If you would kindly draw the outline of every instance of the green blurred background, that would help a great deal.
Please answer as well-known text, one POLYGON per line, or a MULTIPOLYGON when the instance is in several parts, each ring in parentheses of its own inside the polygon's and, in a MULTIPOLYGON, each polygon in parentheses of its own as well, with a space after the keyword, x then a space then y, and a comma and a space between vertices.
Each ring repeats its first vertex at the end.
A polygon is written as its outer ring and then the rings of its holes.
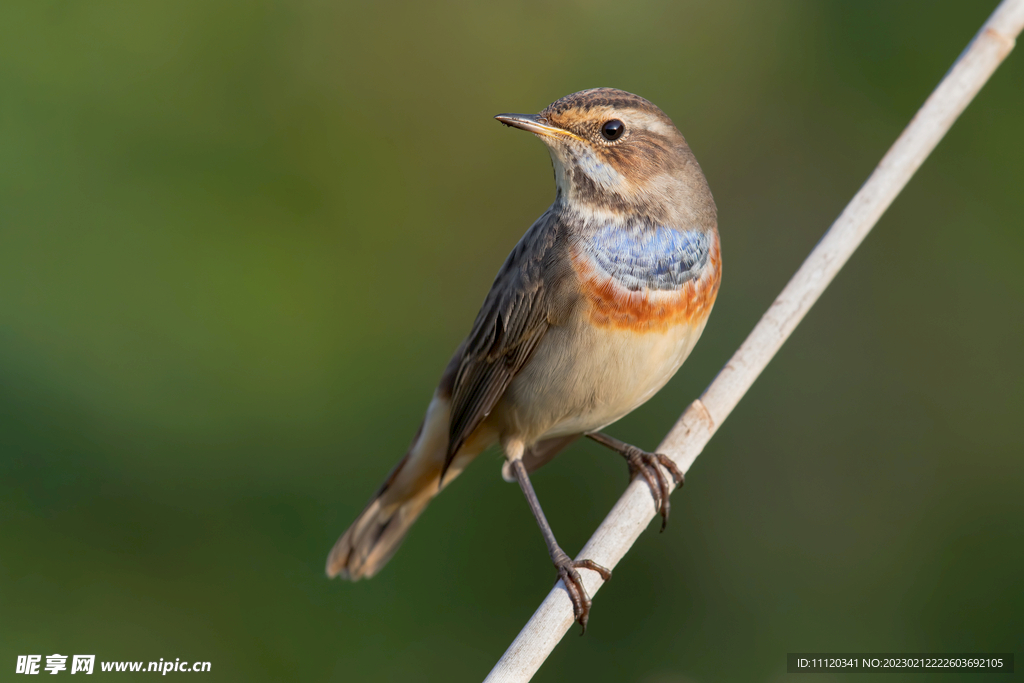
MULTIPOLYGON (((500 111, 534 112, 569 92, 605 84, 639 93, 661 106, 683 131, 705 170, 719 207, 725 269, 719 301, 703 339, 678 378, 611 432, 650 448, 721 367, 992 10, 996 2, 916 1, 461 3, 9 0, 0 4, 0 670, 11 676, 17 654, 95 653, 99 660, 211 660, 206 681, 472 681, 482 679, 555 581, 542 541, 519 490, 499 479, 500 455, 488 452, 431 506, 382 575, 356 585, 324 579, 325 554, 407 447, 447 358, 467 331, 500 262, 554 194, 544 145, 491 120, 500 111)), ((1024 58, 1012 53, 695 463, 664 535, 653 524, 597 598, 588 634, 565 639, 535 680, 686 682, 783 680, 787 651, 1019 652, 1024 636, 1024 357, 1024 58)), ((628 475, 620 458, 581 443, 534 477, 538 493, 563 546, 576 553, 622 491, 628 475)))

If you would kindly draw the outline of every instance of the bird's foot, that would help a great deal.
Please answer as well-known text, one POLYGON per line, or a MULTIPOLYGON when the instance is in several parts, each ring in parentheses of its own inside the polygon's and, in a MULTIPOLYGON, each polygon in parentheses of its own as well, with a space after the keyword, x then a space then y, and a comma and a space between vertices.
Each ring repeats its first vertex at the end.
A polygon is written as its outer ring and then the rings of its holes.
POLYGON ((662 518, 661 532, 665 529, 670 511, 670 493, 668 480, 662 467, 669 472, 677 485, 683 485, 685 480, 683 474, 675 463, 664 454, 647 452, 627 444, 626 452, 623 453, 629 466, 631 479, 640 474, 645 478, 652 492, 658 512, 662 518))
POLYGON ((662 467, 670 473, 677 484, 681 486, 684 482, 684 475, 675 463, 665 455, 658 453, 650 453, 602 433, 586 434, 591 439, 619 453, 626 458, 630 472, 631 480, 638 475, 642 475, 650 487, 658 512, 662 518, 661 531, 665 529, 670 510, 669 493, 669 483, 662 467))
POLYGON ((610 580, 612 572, 591 560, 573 560, 559 549, 552 561, 558 572, 559 578, 563 581, 572 603, 575 621, 582 626, 581 636, 585 632, 591 608, 592 601, 584 586, 578 570, 579 568, 587 569, 597 572, 606 581, 610 580))

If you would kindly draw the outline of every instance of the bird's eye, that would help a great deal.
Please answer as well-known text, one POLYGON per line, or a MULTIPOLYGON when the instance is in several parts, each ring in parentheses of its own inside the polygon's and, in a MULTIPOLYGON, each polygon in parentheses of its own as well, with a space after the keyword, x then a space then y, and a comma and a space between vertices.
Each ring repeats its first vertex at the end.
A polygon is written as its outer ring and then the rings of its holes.
POLYGON ((601 132, 604 138, 609 141, 613 141, 621 137, 625 129, 625 127, 622 121, 615 119, 604 123, 601 128, 601 132))

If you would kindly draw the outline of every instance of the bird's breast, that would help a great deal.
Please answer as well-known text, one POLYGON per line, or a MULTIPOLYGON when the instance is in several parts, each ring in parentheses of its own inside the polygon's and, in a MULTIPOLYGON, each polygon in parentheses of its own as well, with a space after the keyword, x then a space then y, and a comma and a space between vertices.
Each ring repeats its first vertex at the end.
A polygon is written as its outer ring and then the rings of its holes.
POLYGON ((570 252, 573 268, 577 275, 591 325, 601 328, 615 328, 636 332, 664 332, 679 325, 703 326, 715 300, 721 279, 721 262, 719 238, 716 231, 679 230, 665 227, 622 227, 613 225, 596 230, 573 242, 570 252))

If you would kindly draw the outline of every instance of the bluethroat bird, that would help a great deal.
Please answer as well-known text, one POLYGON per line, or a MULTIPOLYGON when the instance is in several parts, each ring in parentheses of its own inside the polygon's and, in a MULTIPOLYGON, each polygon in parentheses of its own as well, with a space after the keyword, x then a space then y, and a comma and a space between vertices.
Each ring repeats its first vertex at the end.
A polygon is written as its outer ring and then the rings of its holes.
POLYGON ((540 527, 552 561, 572 600, 575 618, 585 630, 591 604, 580 578, 579 569, 595 570, 607 580, 611 572, 590 560, 573 561, 559 546, 536 497, 528 475, 582 435, 625 455, 632 476, 645 477, 665 525, 670 512, 668 475, 681 484, 683 475, 669 458, 622 442, 600 432, 651 398, 679 369, 702 333, 720 286, 721 264, 716 207, 705 178, 689 146, 669 118, 648 100, 620 90, 599 87, 563 97, 536 115, 504 114, 494 117, 503 124, 531 132, 548 145, 557 186, 554 202, 523 236, 501 267, 469 334, 450 359, 411 446, 361 514, 337 542, 327 560, 327 574, 353 580, 373 576, 386 564, 427 504, 486 448, 499 443, 504 452, 503 477, 519 484, 540 527))

